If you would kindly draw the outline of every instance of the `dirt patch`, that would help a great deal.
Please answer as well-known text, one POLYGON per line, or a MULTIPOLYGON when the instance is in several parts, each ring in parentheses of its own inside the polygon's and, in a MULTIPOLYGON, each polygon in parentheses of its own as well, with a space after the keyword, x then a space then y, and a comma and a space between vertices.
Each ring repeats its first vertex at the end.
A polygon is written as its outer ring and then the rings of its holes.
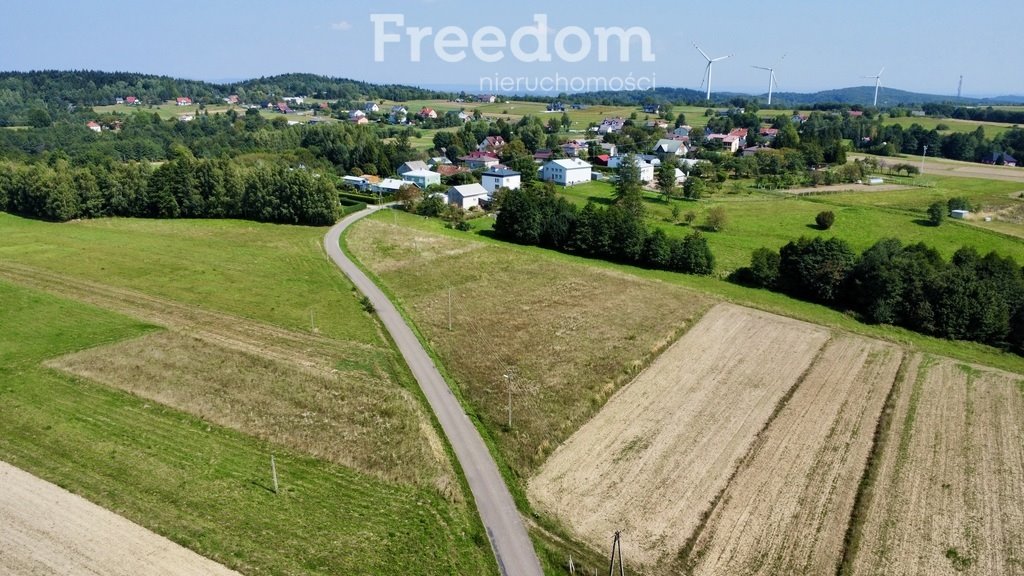
POLYGON ((529 497, 539 509, 560 519, 580 538, 599 549, 605 548, 613 531, 624 531, 623 551, 631 561, 650 566, 675 556, 696 528, 788 391, 796 384, 830 336, 827 330, 813 325, 727 304, 719 304, 634 380, 614 395, 604 408, 557 449, 529 483, 529 497))
POLYGON ((879 342, 852 336, 841 336, 830 342, 787 403, 760 438, 720 501, 693 549, 694 574, 833 574, 841 559, 844 538, 861 476, 869 455, 876 425, 901 363, 903 352, 879 342))
POLYGON ((385 385, 386 379, 355 370, 314 373, 289 363, 252 355, 169 330, 47 361, 45 365, 103 383, 257 437, 277 442, 308 454, 360 470, 388 480, 443 487, 456 485, 437 436, 410 393, 398 387, 385 385), (424 432, 435 441, 423 442, 424 432))
POLYGON ((946 358, 917 358, 897 399, 892 430, 880 463, 877 484, 866 507, 866 519, 850 572, 856 575, 910 574, 951 575, 1024 575, 1024 384, 1021 376, 991 369, 965 365, 946 358))
POLYGON ((183 547, 59 487, 44 481, 4 462, 0 464, 0 573, 15 575, 56 574, 101 574, 105 576, 134 576, 140 574, 185 575, 239 575, 234 572, 183 547))
POLYGON ((836 185, 826 185, 814 187, 795 188, 782 190, 782 192, 793 195, 813 195, 832 194, 854 192, 882 192, 902 190, 913 188, 910 186, 895 184, 868 185, 862 184, 838 184, 836 185))

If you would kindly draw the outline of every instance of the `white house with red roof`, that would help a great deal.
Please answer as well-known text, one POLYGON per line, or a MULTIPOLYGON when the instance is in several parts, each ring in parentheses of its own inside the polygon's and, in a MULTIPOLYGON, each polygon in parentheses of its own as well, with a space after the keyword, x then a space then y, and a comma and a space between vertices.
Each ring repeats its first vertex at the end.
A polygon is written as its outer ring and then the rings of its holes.
POLYGON ((189 97, 176 97, 176 106, 185 106, 192 105, 192 99, 189 97))
POLYGON ((437 119, 437 113, 431 108, 427 107, 423 107, 416 116, 426 119, 437 119))
POLYGON ((102 126, 98 123, 94 121, 89 121, 86 125, 89 129, 93 131, 98 133, 102 131, 102 126))

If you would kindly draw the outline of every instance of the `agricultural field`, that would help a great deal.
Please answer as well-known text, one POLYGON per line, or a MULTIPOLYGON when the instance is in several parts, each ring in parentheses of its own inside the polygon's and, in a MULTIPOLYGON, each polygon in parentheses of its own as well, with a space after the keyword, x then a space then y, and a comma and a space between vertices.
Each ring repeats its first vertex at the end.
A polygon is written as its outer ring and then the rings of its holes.
POLYGON ((613 531, 621 529, 627 536, 622 552, 634 561, 649 568, 670 562, 700 525, 701 521, 773 415, 779 403, 799 381, 830 337, 827 329, 722 303, 711 311, 632 382, 613 396, 599 413, 556 450, 529 483, 529 496, 537 509, 561 519, 574 534, 597 548, 603 548, 613 531))
POLYGON ((234 572, 62 489, 0 461, 0 483, 5 488, 0 493, 0 563, 9 574, 88 573, 115 576, 134 576, 141 573, 174 573, 207 574, 213 576, 240 576, 234 572), (56 524, 61 530, 52 530, 56 524))
POLYGON ((924 117, 900 117, 896 118, 886 117, 883 121, 884 125, 898 124, 906 129, 914 124, 918 124, 927 130, 937 129, 940 124, 949 128, 939 132, 943 134, 954 133, 973 133, 979 126, 983 128, 986 137, 991 138, 1009 130, 1013 125, 1004 123, 948 118, 924 117))
POLYGON ((350 285, 326 262, 319 245, 324 229, 233 222, 113 219, 53 224, 0 215, 4 246, 0 248, 0 323, 6 327, 0 343, 0 459, 63 487, 210 558, 247 574, 354 571, 388 574, 397 562, 412 572, 477 574, 495 571, 487 540, 414 384, 373 319, 359 305, 350 285), (283 490, 273 495, 268 455, 275 454, 283 490))
POLYGON ((882 446, 877 469, 847 563, 843 573, 855 575, 924 574, 946 575, 963 574, 1024 574, 1024 428, 1024 380, 1022 376, 924 355, 916 355, 899 387, 891 427, 882 446))
POLYGON ((448 372, 471 412, 483 422, 514 472, 525 477, 559 444, 601 407, 610 395, 681 334, 710 306, 711 299, 684 288, 563 259, 540 250, 527 251, 493 242, 469 240, 467 235, 449 236, 416 227, 424 219, 397 212, 376 215, 350 228, 344 240, 348 250, 378 279, 405 311, 448 372), (510 388, 512 427, 507 426, 510 388))
MULTIPOLYGON (((128 115, 137 113, 158 114, 163 120, 176 119, 182 115, 198 116, 202 114, 212 115, 226 113, 230 110, 234 110, 240 117, 248 111, 244 106, 224 104, 214 104, 206 105, 201 108, 198 103, 186 106, 178 106, 173 100, 159 105, 135 105, 119 104, 96 106, 91 107, 95 113, 101 115, 111 114, 128 115)), ((284 115, 272 110, 260 109, 260 114, 269 121, 275 118, 283 118, 288 121, 307 123, 315 116, 313 110, 301 110, 294 114, 284 115)))
POLYGON ((755 444, 703 528, 687 560, 693 574, 833 574, 842 559, 845 534, 862 474, 872 448, 874 432, 904 355, 898 348, 864 338, 842 335, 830 341, 805 377, 755 444))

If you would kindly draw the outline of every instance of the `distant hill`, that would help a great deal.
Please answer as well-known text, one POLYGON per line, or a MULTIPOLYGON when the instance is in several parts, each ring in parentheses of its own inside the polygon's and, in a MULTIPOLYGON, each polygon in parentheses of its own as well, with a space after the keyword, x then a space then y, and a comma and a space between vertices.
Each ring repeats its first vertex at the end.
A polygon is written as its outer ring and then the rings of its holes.
MULTIPOLYGON (((82 115, 82 108, 113 103, 116 97, 135 96, 145 104, 165 102, 179 96, 186 96, 198 103, 218 103, 229 94, 238 94, 244 102, 264 102, 295 95, 300 95, 347 101, 387 99, 400 101, 454 97, 462 94, 404 85, 376 84, 356 80, 301 73, 286 74, 226 83, 216 83, 139 73, 84 70, 60 71, 47 70, 24 72, 0 72, 0 126, 28 124, 31 111, 36 119, 45 116, 39 112, 44 110, 52 121, 82 115)), ((640 105, 650 103, 705 104, 705 92, 693 89, 660 87, 649 91, 593 92, 569 95, 523 95, 526 99, 545 102, 560 99, 592 104, 640 105)), ((782 108, 797 108, 828 104, 868 106, 872 102, 874 86, 861 86, 811 93, 777 92, 772 99, 782 108)), ((1010 96, 982 99, 923 94, 883 87, 879 99, 880 106, 920 106, 926 104, 949 103, 968 106, 1024 103, 1024 97, 1010 96)), ((715 92, 713 104, 720 105, 767 96, 737 93, 715 92)))

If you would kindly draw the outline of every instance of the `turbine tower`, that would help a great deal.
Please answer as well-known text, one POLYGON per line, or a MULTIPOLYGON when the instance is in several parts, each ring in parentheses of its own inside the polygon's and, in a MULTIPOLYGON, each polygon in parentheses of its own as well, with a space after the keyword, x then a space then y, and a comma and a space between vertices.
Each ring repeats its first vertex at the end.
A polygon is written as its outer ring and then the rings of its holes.
MULTIPOLYGON (((712 71, 713 63, 726 59, 732 56, 732 55, 723 56, 711 59, 700 47, 693 43, 694 47, 698 50, 707 61, 707 65, 705 71, 704 80, 706 80, 707 86, 706 100, 710 100, 712 85, 712 71)), ((702 87, 704 83, 702 80, 702 87)))
POLYGON ((884 71, 884 65, 877 75, 873 76, 865 76, 862 78, 872 78, 876 79, 874 96, 873 107, 877 107, 877 103, 879 90, 881 85, 880 79, 884 71))
POLYGON ((963 77, 962 73, 959 77, 959 80, 957 92, 957 100, 961 99, 962 95, 963 77))
MULTIPOLYGON (((770 78, 768 94, 768 101, 767 103, 770 107, 772 100, 773 89, 777 84, 777 83, 774 71, 774 66, 770 67, 752 66, 754 68, 769 71, 770 73, 770 78)), ((784 54, 775 65, 777 66, 785 58, 784 54)))

